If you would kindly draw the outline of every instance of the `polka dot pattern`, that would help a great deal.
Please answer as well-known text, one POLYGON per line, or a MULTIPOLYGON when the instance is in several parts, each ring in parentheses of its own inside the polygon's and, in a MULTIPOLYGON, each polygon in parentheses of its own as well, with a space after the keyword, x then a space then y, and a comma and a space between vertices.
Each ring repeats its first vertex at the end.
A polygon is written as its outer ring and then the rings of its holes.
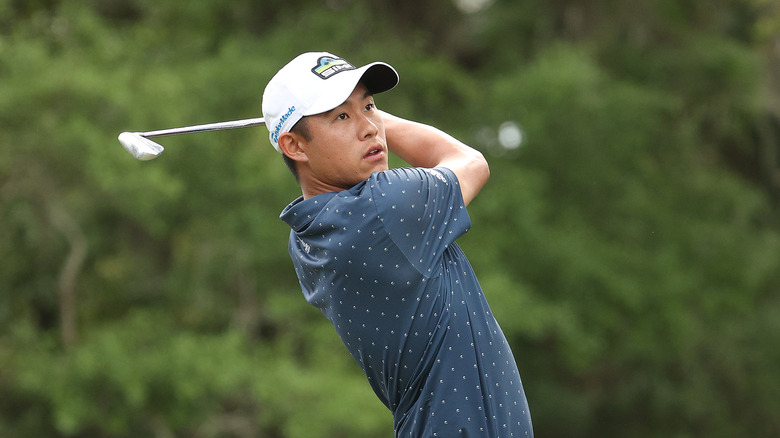
POLYGON ((504 335, 490 309, 469 262, 455 240, 469 230, 470 222, 454 173, 447 169, 404 168, 374 173, 371 178, 346 191, 322 194, 305 200, 299 198, 287 206, 280 217, 292 227, 289 249, 305 298, 329 319, 351 355, 364 371, 376 395, 393 412, 396 437, 533 437, 531 420, 516 362, 504 335))

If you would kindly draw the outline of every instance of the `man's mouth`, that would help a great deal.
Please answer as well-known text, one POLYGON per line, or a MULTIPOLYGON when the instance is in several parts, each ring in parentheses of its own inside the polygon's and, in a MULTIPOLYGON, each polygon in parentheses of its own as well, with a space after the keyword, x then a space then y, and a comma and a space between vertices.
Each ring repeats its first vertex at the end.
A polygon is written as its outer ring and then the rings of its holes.
POLYGON ((382 147, 378 146, 369 150, 365 156, 365 158, 369 158, 380 154, 384 151, 382 147))

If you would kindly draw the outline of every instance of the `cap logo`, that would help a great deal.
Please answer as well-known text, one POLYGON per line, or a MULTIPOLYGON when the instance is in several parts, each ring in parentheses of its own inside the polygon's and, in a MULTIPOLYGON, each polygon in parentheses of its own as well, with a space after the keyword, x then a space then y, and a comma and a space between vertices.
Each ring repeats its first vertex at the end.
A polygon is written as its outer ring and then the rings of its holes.
POLYGON ((284 115, 282 115, 280 119, 276 125, 275 124, 274 130, 272 134, 272 138, 274 142, 278 142, 278 137, 283 125, 288 118, 293 114, 296 109, 296 106, 291 106, 284 115))
POLYGON ((340 72, 355 69, 353 65, 343 59, 330 57, 331 56, 323 56, 318 59, 317 64, 311 71, 322 79, 327 79, 340 72))

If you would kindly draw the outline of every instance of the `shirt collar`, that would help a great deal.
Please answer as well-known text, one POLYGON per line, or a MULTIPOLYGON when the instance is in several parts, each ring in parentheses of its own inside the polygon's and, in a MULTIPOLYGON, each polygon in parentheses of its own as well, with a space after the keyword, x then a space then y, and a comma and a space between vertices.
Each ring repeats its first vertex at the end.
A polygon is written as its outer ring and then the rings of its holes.
POLYGON ((305 229, 314 219, 317 215, 332 198, 338 194, 336 192, 325 193, 306 199, 301 196, 292 201, 289 205, 286 206, 280 215, 280 219, 289 225, 295 232, 299 232, 305 229))

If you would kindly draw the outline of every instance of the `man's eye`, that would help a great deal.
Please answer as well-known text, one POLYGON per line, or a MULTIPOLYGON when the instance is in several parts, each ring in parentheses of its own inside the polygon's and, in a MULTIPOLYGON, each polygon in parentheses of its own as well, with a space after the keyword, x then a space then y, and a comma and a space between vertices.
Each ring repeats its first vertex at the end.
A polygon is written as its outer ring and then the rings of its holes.
POLYGON ((340 113, 339 115, 338 113, 337 119, 342 120, 344 120, 348 118, 347 114, 345 113, 340 113))
POLYGON ((375 104, 374 103, 370 103, 366 105, 365 110, 369 111, 374 109, 375 108, 375 104))

